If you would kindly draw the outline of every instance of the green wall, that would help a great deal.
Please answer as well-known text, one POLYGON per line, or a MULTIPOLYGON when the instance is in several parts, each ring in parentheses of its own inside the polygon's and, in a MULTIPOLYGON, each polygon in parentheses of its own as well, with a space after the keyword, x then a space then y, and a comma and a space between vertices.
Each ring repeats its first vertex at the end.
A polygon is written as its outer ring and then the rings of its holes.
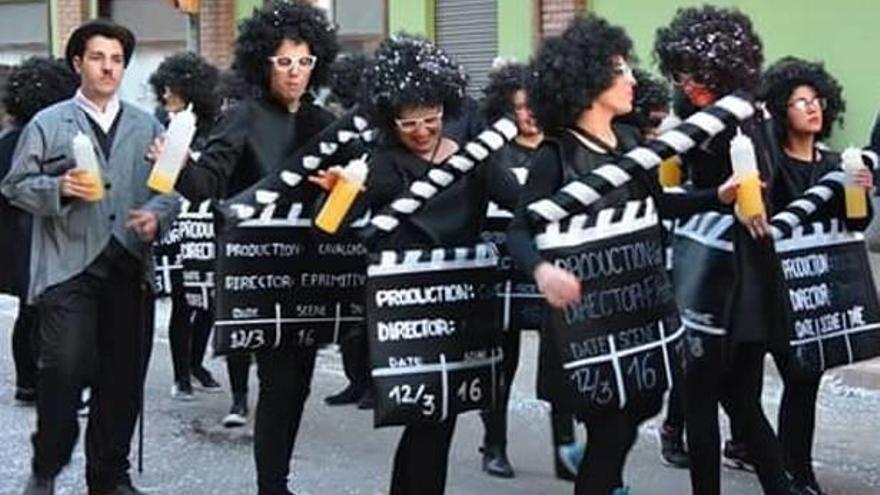
POLYGON ((251 16, 254 8, 262 8, 265 0, 235 0, 235 14, 236 26, 241 21, 251 16))
MULTIPOLYGON (((880 107, 880 63, 874 55, 874 50, 880 49, 880 2, 873 0, 713 0, 712 4, 738 7, 751 17, 764 42, 765 60, 769 63, 787 54, 825 62, 828 69, 843 84, 847 107, 844 127, 836 130, 830 142, 838 149, 851 143, 859 145, 866 143, 875 117, 880 107)), ((626 28, 634 40, 643 67, 655 68, 650 53, 656 28, 669 22, 678 7, 706 3, 698 0, 592 0, 590 9, 610 21, 626 28)))
POLYGON ((435 35, 435 4, 434 0, 388 0, 388 30, 390 35, 399 31, 406 31, 413 34, 420 34, 425 36, 430 39, 434 39, 435 35))
POLYGON ((498 55, 505 57, 511 57, 522 62, 528 60, 532 53, 536 27, 535 22, 535 16, 536 12, 533 0, 498 0, 498 55))

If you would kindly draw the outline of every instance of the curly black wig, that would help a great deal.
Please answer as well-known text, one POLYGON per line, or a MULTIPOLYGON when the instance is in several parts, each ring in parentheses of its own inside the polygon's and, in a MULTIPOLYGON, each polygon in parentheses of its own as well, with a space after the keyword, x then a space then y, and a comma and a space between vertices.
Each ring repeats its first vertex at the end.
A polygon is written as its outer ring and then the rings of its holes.
POLYGON ((824 139, 830 136, 834 123, 843 124, 843 115, 846 105, 842 94, 843 89, 836 79, 828 73, 822 63, 808 61, 793 57, 786 57, 777 61, 767 69, 762 78, 757 94, 759 98, 765 102, 767 108, 774 118, 774 126, 778 136, 784 138, 789 125, 787 108, 789 99, 796 88, 803 85, 811 87, 819 97, 826 99, 827 106, 823 112, 823 126, 816 139, 824 139))
POLYGON ((231 107, 244 100, 258 96, 260 92, 257 88, 245 80, 243 76, 233 69, 227 69, 220 72, 218 83, 216 89, 217 96, 221 106, 221 111, 231 107))
POLYGON ((445 119, 457 116, 460 110, 467 82, 464 70, 449 57, 443 50, 424 38, 403 33, 399 33, 382 42, 375 54, 375 61, 365 72, 364 102, 372 111, 384 132, 394 129, 393 120, 404 107, 443 105, 445 119))
POLYGON ((255 10, 253 16, 239 23, 239 35, 236 41, 233 66, 247 81, 263 91, 268 91, 271 66, 268 57, 272 56, 285 39, 306 43, 317 60, 309 81, 309 88, 326 84, 329 74, 329 68, 340 49, 336 37, 336 28, 327 18, 325 11, 310 4, 304 0, 283 1, 277 0, 260 10, 255 10))
POLYGON ((736 90, 753 90, 758 83, 763 60, 762 43, 749 18, 738 10, 705 5, 701 7, 680 8, 668 26, 657 29, 654 47, 654 58, 659 64, 660 71, 668 78, 672 79, 678 74, 688 74, 697 82, 705 85, 719 97, 736 90))
POLYGON ((513 98, 517 91, 526 89, 531 72, 526 65, 518 63, 507 63, 490 72, 488 84, 482 89, 485 97, 482 103, 482 110, 487 122, 493 122, 500 118, 513 113, 513 98))
POLYGON ((331 98, 338 102, 343 108, 348 109, 354 106, 358 101, 363 88, 365 71, 372 63, 371 58, 364 54, 348 54, 338 58, 331 66, 328 86, 331 93, 331 98))
POLYGON ((612 60, 616 56, 630 58, 633 45, 631 40, 622 28, 610 25, 605 19, 590 15, 576 19, 560 36, 546 38, 532 64, 532 72, 527 91, 535 117, 541 127, 550 131, 572 125, 583 111, 589 108, 597 97, 611 86, 616 76, 612 60))
POLYGON ((194 53, 188 52, 173 55, 166 58, 149 78, 149 82, 159 102, 164 104, 163 98, 164 90, 168 88, 188 104, 192 103, 199 127, 204 125, 211 126, 219 110, 219 100, 216 90, 219 78, 219 70, 194 53))
POLYGON ((635 69, 634 74, 637 84, 634 97, 632 112, 622 117, 617 121, 635 126, 642 131, 657 126, 657 122, 651 122, 651 113, 659 111, 668 112, 671 104, 671 91, 669 85, 664 81, 653 76, 645 70, 635 69))
POLYGON ((41 57, 31 57, 12 69, 7 79, 3 104, 16 126, 23 126, 39 111, 55 103, 72 97, 79 86, 80 80, 64 60, 41 57))

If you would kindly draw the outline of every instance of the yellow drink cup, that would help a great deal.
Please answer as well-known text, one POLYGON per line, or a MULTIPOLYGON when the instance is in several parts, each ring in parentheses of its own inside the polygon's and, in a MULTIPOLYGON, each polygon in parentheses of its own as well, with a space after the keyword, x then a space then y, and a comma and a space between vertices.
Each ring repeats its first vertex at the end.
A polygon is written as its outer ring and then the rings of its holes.
POLYGON ((759 175, 756 173, 747 176, 740 180, 736 198, 737 206, 741 214, 746 217, 753 217, 761 215, 766 211, 763 202, 761 181, 759 175))
POLYGON ((850 219, 859 219, 868 217, 867 201, 865 188, 858 186, 847 185, 845 189, 846 217, 850 219))
POLYGON ((147 185, 150 189, 163 194, 171 193, 174 189, 177 177, 170 174, 158 168, 154 168, 148 178, 147 185))
POLYGON ((659 182, 662 187, 676 187, 681 185, 682 181, 682 173, 680 160, 676 157, 672 157, 660 163, 659 170, 659 182))
POLYGON ((322 230, 328 233, 332 234, 337 232, 344 218, 360 191, 362 186, 361 183, 349 180, 344 178, 340 178, 328 197, 318 215, 315 221, 315 225, 322 230))

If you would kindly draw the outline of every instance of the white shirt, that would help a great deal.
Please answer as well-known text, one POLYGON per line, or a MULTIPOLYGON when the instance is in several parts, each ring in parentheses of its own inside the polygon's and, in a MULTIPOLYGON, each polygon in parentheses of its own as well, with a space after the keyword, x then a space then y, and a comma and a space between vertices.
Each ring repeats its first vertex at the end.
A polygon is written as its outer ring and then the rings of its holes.
POLYGON ((81 109, 102 129, 104 133, 108 133, 114 122, 121 108, 120 100, 118 94, 114 94, 103 111, 83 94, 79 88, 73 98, 77 106, 81 109))

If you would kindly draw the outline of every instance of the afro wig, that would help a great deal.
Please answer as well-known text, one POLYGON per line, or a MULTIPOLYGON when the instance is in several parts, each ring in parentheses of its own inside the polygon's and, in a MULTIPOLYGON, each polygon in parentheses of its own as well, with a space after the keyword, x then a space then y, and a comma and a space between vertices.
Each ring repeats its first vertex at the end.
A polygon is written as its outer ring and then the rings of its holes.
POLYGON ((758 83, 763 59, 761 39, 755 31, 749 18, 739 10, 705 6, 679 9, 669 26, 657 29, 654 47, 654 56, 662 73, 668 78, 673 79, 679 74, 688 74, 695 81, 705 85, 719 97, 736 90, 753 90, 758 83))
POLYGON ((166 58, 149 78, 149 82, 158 100, 164 104, 163 94, 166 87, 188 104, 192 103, 199 125, 206 125, 210 127, 213 123, 219 108, 219 100, 216 90, 219 78, 219 70, 194 53, 189 52, 172 55, 166 58))
POLYGON ((453 61, 443 50, 424 38, 403 33, 399 33, 383 41, 375 54, 375 61, 365 72, 366 87, 364 93, 365 102, 377 118, 377 124, 387 132, 393 130, 393 120, 404 107, 443 105, 445 119, 458 116, 465 93, 467 78, 462 68, 453 61))
POLYGON ((18 66, 13 68, 7 79, 3 103, 8 113, 16 125, 23 126, 39 111, 55 103, 72 97, 79 86, 79 79, 64 60, 39 57, 31 57, 18 66))
POLYGON ((358 102, 364 81, 365 70, 373 63, 368 56, 363 54, 348 54, 337 59, 330 67, 329 86, 331 97, 340 104, 343 108, 348 109, 352 107, 358 102))
POLYGON ((632 112, 622 117, 617 121, 634 126, 641 130, 658 127, 659 123, 651 121, 651 113, 659 111, 668 112, 671 104, 671 91, 668 85, 662 80, 652 76, 649 72, 639 69, 635 69, 634 74, 637 84, 634 99, 632 112))
POLYGON ((823 126, 816 139, 824 139, 829 136, 835 123, 842 125, 845 108, 845 101, 842 95, 842 88, 836 79, 826 71, 823 63, 811 62, 793 57, 786 57, 777 61, 767 69, 762 78, 758 93, 758 97, 765 102, 767 108, 774 118, 774 126, 778 136, 784 138, 789 125, 787 112, 789 99, 796 88, 804 85, 812 88, 820 98, 825 98, 827 105, 823 112, 823 126))
POLYGON ((264 92, 268 90, 271 65, 268 58, 272 56, 285 39, 307 44, 312 55, 318 57, 309 81, 309 88, 325 84, 329 75, 329 68, 340 49, 336 37, 336 28, 327 18, 325 11, 312 5, 304 0, 281 1, 276 0, 261 10, 255 10, 253 16, 239 23, 239 35, 236 41, 233 67, 250 83, 264 92))
POLYGON ((592 15, 576 19, 560 36, 550 37, 545 40, 532 64, 532 76, 529 81, 528 92, 531 107, 540 126, 550 131, 572 125, 583 111, 589 108, 598 96, 611 86, 616 76, 612 60, 616 56, 630 58, 633 44, 622 28, 610 25, 606 20, 592 15))
POLYGON ((513 98, 517 91, 526 89, 530 72, 527 65, 516 63, 506 63, 489 73, 489 82, 483 90, 485 97, 483 103, 483 113, 487 122, 493 122, 506 115, 513 113, 513 98))

